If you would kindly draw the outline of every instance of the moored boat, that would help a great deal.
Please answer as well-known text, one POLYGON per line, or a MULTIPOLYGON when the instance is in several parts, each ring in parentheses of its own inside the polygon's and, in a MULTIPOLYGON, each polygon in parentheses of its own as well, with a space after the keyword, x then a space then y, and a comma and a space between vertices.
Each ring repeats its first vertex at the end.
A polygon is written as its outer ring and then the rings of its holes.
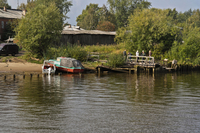
POLYGON ((44 60, 44 62, 42 68, 42 73, 45 74, 52 74, 53 72, 53 75, 56 71, 56 69, 55 65, 51 64, 51 66, 48 60, 44 60))
POLYGON ((80 61, 73 58, 61 57, 57 57, 57 60, 50 59, 49 61, 50 65, 55 65, 56 69, 56 70, 64 72, 73 73, 82 73, 84 71, 84 67, 82 65, 80 61))

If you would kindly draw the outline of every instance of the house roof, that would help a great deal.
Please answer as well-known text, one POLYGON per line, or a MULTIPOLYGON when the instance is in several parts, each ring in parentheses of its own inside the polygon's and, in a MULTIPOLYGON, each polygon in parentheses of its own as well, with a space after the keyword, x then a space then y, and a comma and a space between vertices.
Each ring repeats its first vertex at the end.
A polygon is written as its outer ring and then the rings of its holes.
POLYGON ((12 9, 6 9, 6 11, 5 11, 2 9, 0 9, 0 18, 9 18, 18 19, 22 18, 23 14, 22 16, 22 10, 12 9))
POLYGON ((92 34, 107 35, 116 35, 116 34, 115 30, 114 32, 103 31, 97 30, 85 30, 81 28, 78 26, 73 26, 67 25, 69 26, 65 26, 62 32, 62 34, 92 34))

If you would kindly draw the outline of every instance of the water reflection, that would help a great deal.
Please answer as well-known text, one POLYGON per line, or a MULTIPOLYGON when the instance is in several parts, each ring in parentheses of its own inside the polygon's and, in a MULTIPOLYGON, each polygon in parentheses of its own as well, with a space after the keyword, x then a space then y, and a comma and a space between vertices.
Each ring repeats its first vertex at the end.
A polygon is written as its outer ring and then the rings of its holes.
POLYGON ((83 75, 75 74, 76 75, 69 74, 50 76, 36 77, 23 79, 9 80, 0 80, 0 115, 1 123, 0 128, 2 132, 115 132, 119 133, 124 132, 198 132, 200 129, 199 123, 200 113, 199 109, 200 105, 200 100, 199 91, 200 86, 199 77, 200 73, 194 73, 184 73, 150 74, 146 73, 140 74, 87 74, 83 75))

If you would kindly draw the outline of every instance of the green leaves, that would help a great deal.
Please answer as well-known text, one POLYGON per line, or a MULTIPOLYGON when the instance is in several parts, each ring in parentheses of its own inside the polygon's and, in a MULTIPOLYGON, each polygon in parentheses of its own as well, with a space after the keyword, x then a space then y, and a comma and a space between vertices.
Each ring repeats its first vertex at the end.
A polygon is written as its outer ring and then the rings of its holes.
MULTIPOLYGON (((168 12, 167 10, 155 9, 146 9, 140 10, 142 9, 136 9, 134 13, 130 16, 128 20, 129 20, 128 27, 125 29, 130 32, 127 35, 127 32, 123 32, 124 36, 120 34, 120 36, 124 37, 121 41, 125 42, 126 46, 130 51, 134 51, 138 50, 140 51, 144 50, 147 51, 152 50, 154 49, 154 45, 161 43, 163 44, 162 48, 159 52, 163 53, 168 50, 170 49, 175 38, 179 31, 172 23, 172 17, 168 16, 168 12)), ((115 40, 119 40, 119 35, 117 35, 115 40)))
POLYGON ((58 40, 61 34, 62 28, 62 18, 63 16, 58 9, 55 4, 56 3, 49 3, 36 5, 35 8, 30 9, 26 16, 22 18, 19 22, 19 24, 15 29, 16 35, 16 39, 19 40, 19 44, 26 50, 30 52, 39 58, 42 58, 44 53, 46 53, 46 52, 49 47, 53 42, 58 40))
POLYGON ((110 7, 110 11, 115 15, 116 23, 117 23, 116 26, 118 28, 123 27, 128 24, 128 18, 133 12, 136 8, 142 9, 147 8, 149 8, 151 4, 151 3, 144 0, 109 0, 107 1, 110 7))
POLYGON ((0 0, 0 8, 4 8, 4 5, 7 9, 11 9, 11 7, 12 6, 8 5, 7 0, 0 0))

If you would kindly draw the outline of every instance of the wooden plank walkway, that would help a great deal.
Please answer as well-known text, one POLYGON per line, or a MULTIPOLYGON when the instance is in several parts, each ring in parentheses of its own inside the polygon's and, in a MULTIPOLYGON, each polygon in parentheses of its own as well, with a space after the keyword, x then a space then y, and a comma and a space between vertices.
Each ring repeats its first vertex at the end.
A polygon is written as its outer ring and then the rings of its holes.
POLYGON ((159 66, 160 66, 160 65, 154 62, 154 57, 144 56, 136 56, 128 55, 126 61, 125 65, 119 68, 113 68, 106 66, 100 65, 96 67, 96 71, 99 73, 103 73, 101 72, 106 71, 117 72, 128 73, 137 72, 140 68, 144 68, 146 70, 144 71, 149 71, 151 68, 151 71, 154 71, 155 68, 159 66))

